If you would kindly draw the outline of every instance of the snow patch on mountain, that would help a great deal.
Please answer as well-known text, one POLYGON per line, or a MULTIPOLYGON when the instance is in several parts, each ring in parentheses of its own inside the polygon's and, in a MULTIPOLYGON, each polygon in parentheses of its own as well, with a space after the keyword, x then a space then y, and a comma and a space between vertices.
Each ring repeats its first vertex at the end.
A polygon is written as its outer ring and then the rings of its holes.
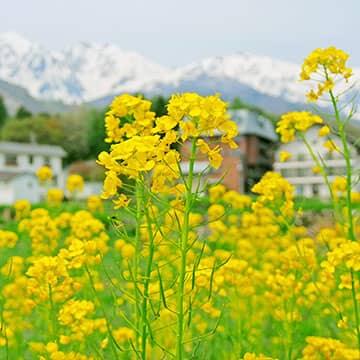
MULTIPOLYGON (((45 100, 59 100, 68 104, 88 102, 123 92, 142 92, 146 94, 167 94, 171 91, 182 91, 191 87, 195 91, 200 88, 204 93, 220 91, 225 92, 227 97, 255 97, 256 93, 292 103, 304 103, 307 85, 299 81, 299 65, 266 57, 243 52, 231 55, 211 57, 185 66, 172 69, 156 64, 135 52, 125 51, 114 45, 108 44, 79 43, 60 51, 51 51, 15 33, 2 33, 0 37, 0 79, 25 88, 34 97, 45 100)), ((359 68, 354 70, 355 74, 360 74, 359 68)))
POLYGON ((24 87, 33 97, 49 100, 60 100, 66 103, 79 103, 97 98, 117 91, 118 86, 133 86, 133 82, 141 82, 160 77, 167 71, 164 67, 149 61, 137 53, 124 51, 115 46, 94 44, 80 43, 59 52, 49 50, 36 43, 31 42, 15 33, 2 33, 0 37, 0 78, 11 83, 24 87))

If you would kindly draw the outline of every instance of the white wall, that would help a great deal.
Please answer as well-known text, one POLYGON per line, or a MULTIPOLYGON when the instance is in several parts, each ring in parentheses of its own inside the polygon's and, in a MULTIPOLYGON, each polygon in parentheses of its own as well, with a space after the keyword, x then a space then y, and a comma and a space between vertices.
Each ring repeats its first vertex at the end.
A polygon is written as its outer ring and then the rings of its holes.
MULTIPOLYGON (((318 188, 318 196, 325 198, 329 197, 329 191, 321 174, 314 174, 311 169, 316 165, 308 151, 306 146, 301 140, 297 140, 286 144, 281 144, 276 154, 277 161, 274 164, 274 170, 281 173, 291 183, 297 187, 296 192, 299 196, 301 193, 306 197, 310 197, 314 196, 314 187, 318 188), (280 151, 286 151, 292 154, 291 159, 282 163, 278 161, 280 151)), ((324 160, 329 169, 329 181, 332 182, 336 176, 345 176, 346 163, 341 154, 337 152, 332 152, 330 156, 328 151, 322 144, 327 140, 318 136, 318 128, 313 126, 306 134, 306 139, 310 144, 315 154, 320 155, 324 160)), ((353 168, 360 168, 360 157, 353 146, 349 144, 352 158, 351 160, 353 168)), ((341 149, 341 140, 337 137, 333 137, 335 142, 341 149)), ((356 190, 359 190, 359 184, 356 190)))
MULTIPOLYGON (((101 182, 85 182, 84 188, 82 192, 78 194, 77 193, 77 198, 80 199, 85 199, 90 195, 99 195, 102 193, 103 187, 103 183, 101 182)), ((65 195, 70 196, 69 192, 67 190, 65 195)))
POLYGON ((39 185, 38 181, 35 175, 29 174, 25 174, 23 175, 19 175, 14 178, 9 184, 12 188, 13 192, 13 197, 15 201, 19 199, 27 199, 32 203, 36 203, 40 201, 41 195, 41 189, 39 185))
POLYGON ((0 183, 0 204, 8 205, 12 205, 14 201, 14 190, 11 184, 7 183, 0 183))
POLYGON ((55 186, 63 188, 64 184, 65 175, 62 166, 62 157, 49 157, 42 155, 36 155, 32 156, 27 154, 21 154, 17 155, 17 166, 6 166, 6 154, 0 152, 0 170, 8 171, 12 173, 16 173, 21 174, 25 172, 30 172, 35 174, 40 167, 44 165, 49 165, 52 169, 55 176, 57 180, 55 186))

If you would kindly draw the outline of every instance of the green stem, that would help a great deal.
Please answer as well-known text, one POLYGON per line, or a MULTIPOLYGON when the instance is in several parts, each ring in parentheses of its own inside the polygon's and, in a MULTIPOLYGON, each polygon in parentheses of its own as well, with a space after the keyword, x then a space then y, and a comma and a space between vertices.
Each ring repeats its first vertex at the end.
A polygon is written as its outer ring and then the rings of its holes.
POLYGON ((346 195, 346 200, 348 215, 348 222, 349 226, 348 231, 349 240, 356 241, 355 230, 354 232, 353 215, 353 209, 351 197, 352 181, 352 168, 351 163, 350 152, 349 147, 347 142, 346 133, 344 127, 344 123, 340 120, 340 115, 335 97, 331 89, 329 92, 332 104, 334 108, 336 120, 343 148, 343 152, 346 164, 346 180, 347 184, 346 195))
POLYGON ((323 165, 319 160, 313 150, 311 146, 302 133, 300 136, 308 150, 313 160, 317 166, 321 169, 321 173, 323 177, 327 187, 329 191, 332 202, 332 204, 334 211, 335 218, 337 217, 338 213, 337 203, 335 199, 334 195, 329 179, 327 172, 323 165))
MULTIPOLYGON (((296 309, 296 295, 294 289, 292 289, 292 296, 291 296, 289 305, 290 307, 290 319, 286 319, 286 320, 288 327, 288 332, 287 330, 288 336, 288 348, 289 346, 288 353, 288 360, 292 360, 293 356, 294 340, 294 312, 296 309)), ((296 271, 295 278, 298 279, 298 274, 296 271)), ((285 311, 286 313, 286 308, 285 311)))
MULTIPOLYGON (((351 195, 352 183, 352 171, 350 153, 345 130, 345 124, 341 120, 336 98, 331 89, 329 93, 334 110, 335 114, 336 121, 342 144, 343 148, 343 152, 346 164, 346 202, 348 214, 348 236, 351 241, 356 241, 356 238, 353 221, 353 211, 351 195)), ((352 298, 354 309, 354 314, 356 326, 356 330, 359 352, 360 350, 360 327, 359 329, 360 322, 358 304, 356 294, 354 275, 353 269, 350 269, 351 275, 352 298)), ((326 78, 328 78, 327 71, 326 73, 326 78)))
POLYGON ((141 317, 142 333, 142 337, 141 348, 142 346, 141 356, 142 360, 145 360, 147 356, 146 350, 147 348, 147 340, 149 333, 148 329, 149 325, 147 312, 148 313, 149 292, 149 288, 151 277, 152 267, 155 247, 154 244, 154 236, 152 228, 152 223, 148 208, 148 204, 144 204, 144 211, 146 220, 149 239, 149 252, 148 259, 144 281, 144 289, 142 307, 141 317))
POLYGON ((106 326, 110 340, 110 345, 114 356, 113 358, 118 360, 119 359, 117 351, 115 347, 115 345, 118 349, 119 347, 114 338, 112 334, 111 325, 105 310, 103 306, 100 298, 96 290, 94 281, 89 269, 88 269, 87 265, 85 265, 85 269, 88 277, 91 288, 97 301, 106 323, 106 326))
POLYGON ((135 244, 135 254, 133 266, 134 278, 134 292, 135 302, 134 311, 135 315, 136 337, 135 341, 136 345, 136 349, 139 349, 139 329, 140 317, 141 315, 139 310, 140 298, 139 300, 138 279, 139 270, 141 247, 141 236, 142 202, 142 184, 140 181, 136 181, 136 221, 135 244))
POLYGON ((54 304, 53 300, 53 296, 52 287, 50 283, 48 286, 49 297, 50 309, 50 321, 52 325, 52 336, 53 340, 56 340, 57 336, 57 329, 56 316, 54 304))
POLYGON ((180 244, 179 244, 181 256, 180 262, 179 285, 177 301, 177 326, 176 359, 180 360, 184 359, 184 346, 183 342, 184 334, 184 297, 186 268, 187 254, 187 249, 189 234, 189 219, 192 206, 193 198, 192 190, 194 173, 194 167, 196 152, 196 138, 193 138, 191 146, 191 152, 189 162, 189 171, 187 179, 187 183, 185 197, 185 202, 184 217, 181 231, 180 244))
POLYGON ((352 289, 351 287, 352 293, 352 298, 354 306, 354 310, 356 326, 356 330, 358 346, 359 352, 360 350, 360 331, 359 326, 360 320, 359 313, 358 304, 356 296, 355 281, 354 277, 354 273, 352 269, 350 271, 351 277, 351 281, 352 289))

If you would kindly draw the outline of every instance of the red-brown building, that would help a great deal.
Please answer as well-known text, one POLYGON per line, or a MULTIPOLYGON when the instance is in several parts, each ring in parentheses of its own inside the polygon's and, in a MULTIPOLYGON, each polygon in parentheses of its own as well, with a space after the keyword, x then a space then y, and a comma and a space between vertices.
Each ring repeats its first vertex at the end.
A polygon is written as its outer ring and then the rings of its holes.
MULTIPOLYGON (((267 171, 271 170, 273 165, 275 148, 278 139, 271 122, 266 118, 253 112, 246 110, 236 110, 231 112, 232 120, 238 124, 239 134, 235 140, 238 145, 237 149, 230 149, 227 145, 223 145, 222 151, 223 161, 222 165, 218 170, 209 169, 207 156, 198 157, 195 166, 195 172, 199 174, 204 171, 207 174, 206 179, 210 182, 216 182, 223 178, 223 183, 230 189, 236 190, 242 192, 249 192, 252 186, 259 181, 262 175, 267 171)), ((190 144, 186 142, 181 149, 182 157, 182 168, 185 174, 188 168, 189 148, 190 144)), ((212 138, 210 142, 218 143, 217 138, 212 138)))

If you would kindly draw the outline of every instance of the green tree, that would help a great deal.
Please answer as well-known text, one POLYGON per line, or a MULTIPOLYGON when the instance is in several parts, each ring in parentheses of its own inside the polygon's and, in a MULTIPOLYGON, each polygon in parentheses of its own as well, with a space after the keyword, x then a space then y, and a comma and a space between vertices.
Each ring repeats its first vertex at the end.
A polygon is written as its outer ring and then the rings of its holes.
POLYGON ((104 121, 106 110, 104 109, 100 110, 96 109, 91 109, 88 113, 87 130, 88 150, 89 148, 88 158, 97 158, 98 154, 102 151, 108 150, 109 146, 104 140, 106 136, 105 131, 104 121))
POLYGON ((59 119, 55 118, 48 119, 41 117, 36 117, 32 118, 23 118, 25 119, 12 118, 7 121, 2 130, 2 139, 4 140, 20 142, 31 142, 33 136, 35 136, 36 141, 40 143, 55 144, 60 144, 63 137, 63 131, 59 119))
POLYGON ((69 163, 80 159, 84 159, 88 154, 88 150, 86 124, 83 117, 76 113, 70 113, 65 115, 59 116, 46 117, 37 115, 31 118, 18 119, 14 118, 8 120, 2 130, 2 140, 21 142, 30 142, 34 139, 40 144, 49 144, 62 146, 67 153, 66 162, 69 163))
POLYGON ((66 159, 67 163, 71 163, 77 160, 83 160, 87 158, 89 153, 88 136, 87 130, 88 112, 80 108, 79 110, 61 115, 59 119, 61 123, 62 135, 61 145, 64 148, 68 155, 66 159))
POLYGON ((166 114, 167 112, 166 105, 168 101, 169 100, 161 95, 156 95, 151 99, 152 103, 152 111, 154 111, 155 112, 157 116, 162 116, 166 114))
POLYGON ((21 105, 17 110, 15 116, 18 119, 23 119, 32 117, 32 113, 27 109, 23 106, 21 105))
POLYGON ((2 96, 0 96, 0 127, 2 127, 5 123, 6 119, 8 118, 8 114, 7 109, 5 105, 4 100, 2 96))

